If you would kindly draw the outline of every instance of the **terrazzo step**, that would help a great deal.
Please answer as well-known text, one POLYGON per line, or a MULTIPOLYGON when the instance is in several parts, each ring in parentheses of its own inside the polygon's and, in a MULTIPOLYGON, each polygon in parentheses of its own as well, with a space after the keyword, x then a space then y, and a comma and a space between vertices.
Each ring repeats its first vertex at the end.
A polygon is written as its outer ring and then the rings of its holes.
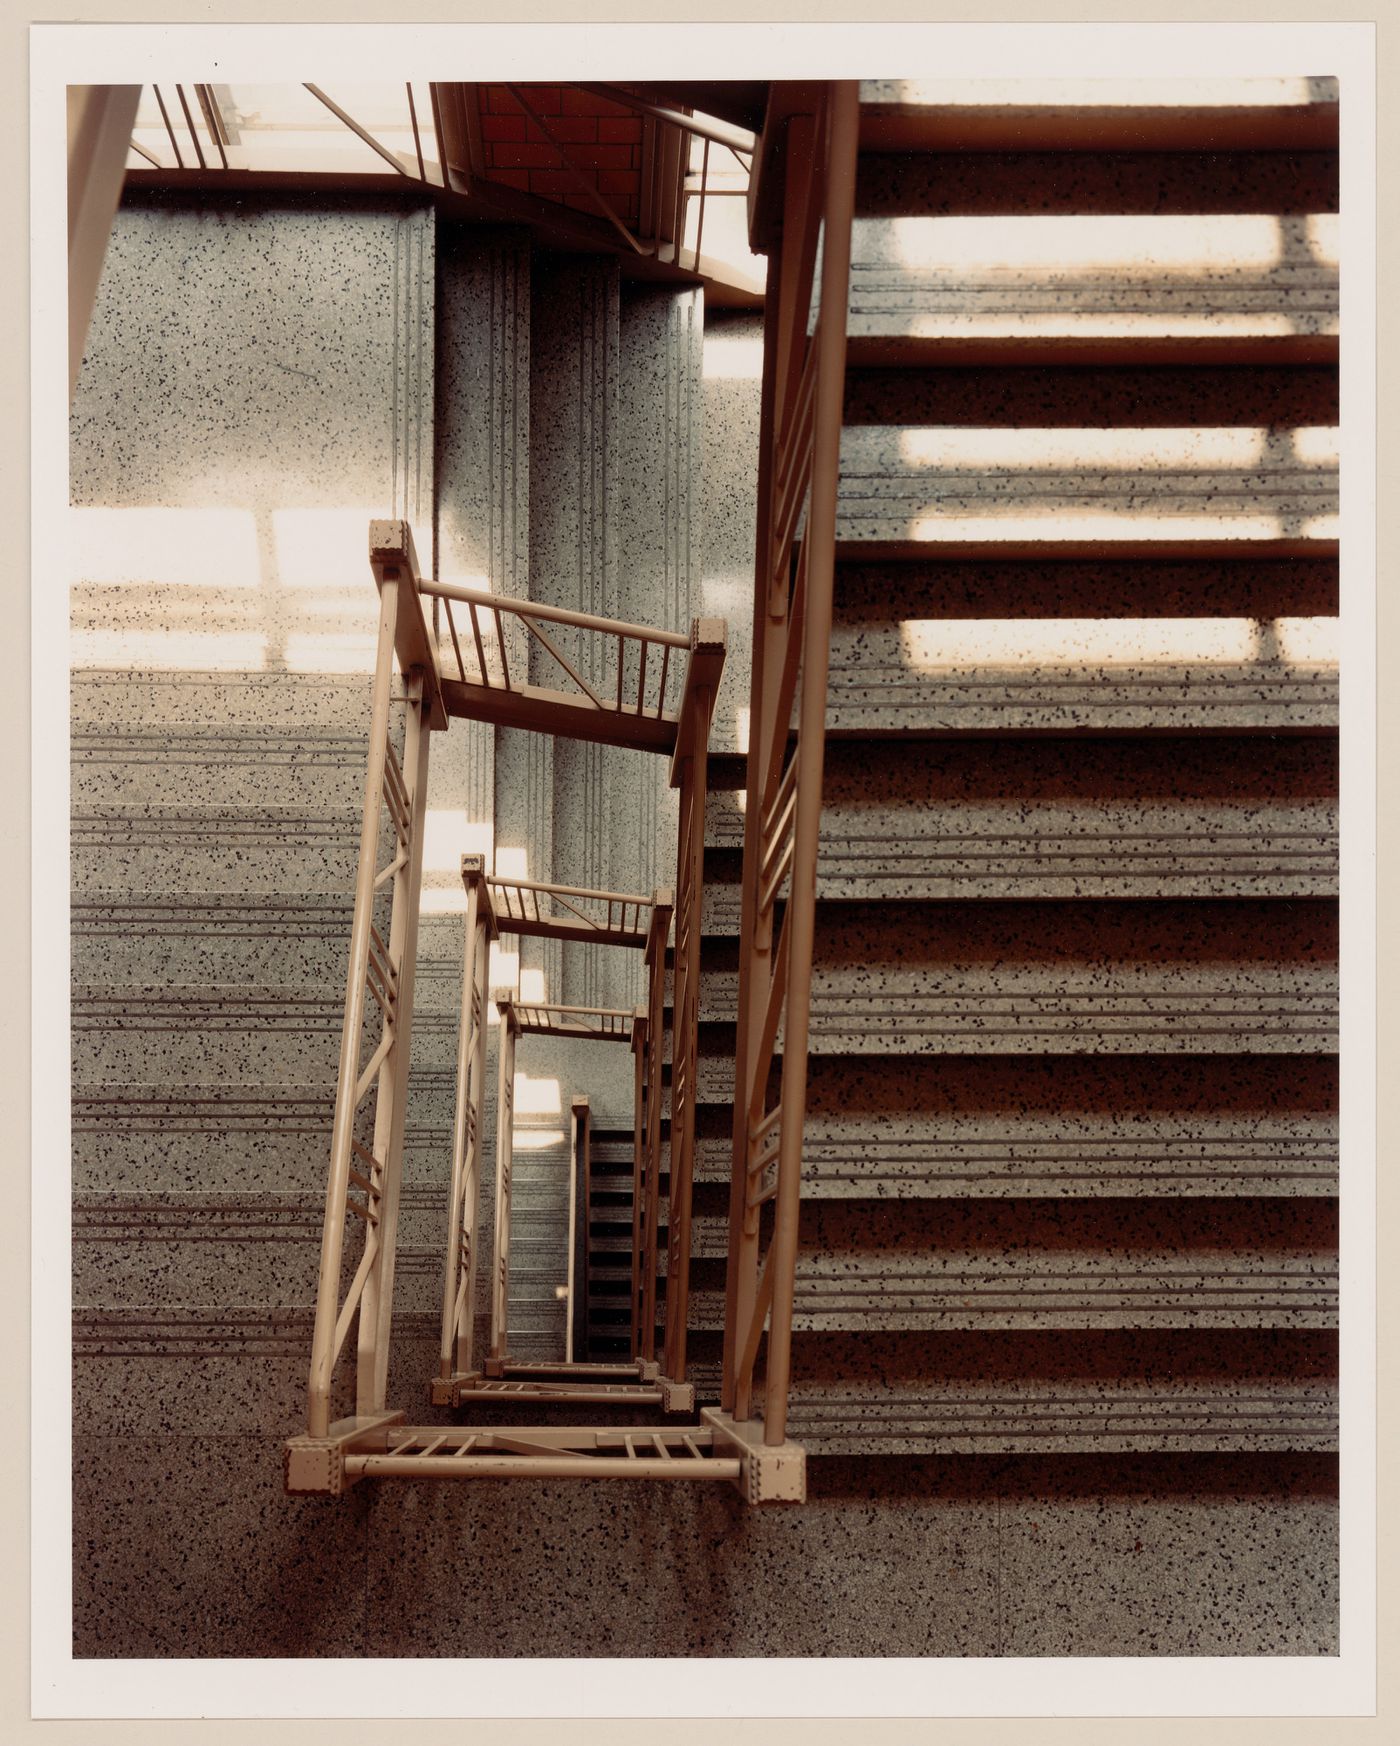
MULTIPOLYGON (((1278 470, 1290 440, 1318 448, 1341 421, 1336 360, 1319 362, 1265 354, 1240 362, 1228 357, 1179 358, 1160 345, 1137 343, 1114 352, 1107 342, 1096 342, 1081 356, 1072 348, 1039 357, 986 341, 948 354, 906 346, 892 358, 870 357, 847 370, 843 392, 843 424, 848 427, 899 427, 921 432, 958 429, 1031 433, 1020 441, 1033 449, 1035 471, 1059 470, 1084 431, 1124 430, 1144 439, 1176 432, 1188 449, 1193 436, 1218 430, 1233 434, 1223 452, 1263 471, 1278 470), (1272 457, 1266 445, 1270 431, 1283 440, 1272 457)), ((1207 469, 1218 464, 1207 447, 1202 464, 1207 469)))
POLYGON ((1222 1383, 1092 1380, 1046 1383, 1032 1379, 990 1382, 908 1383, 861 1387, 794 1382, 789 1393, 788 1432, 814 1455, 1003 1454, 1034 1451, 1113 1453, 1210 1450, 1335 1452, 1338 1447, 1339 1400, 1336 1382, 1301 1382, 1288 1378, 1266 1378, 1245 1387, 1222 1383))
MULTIPOLYGON (((75 1196, 72 1271, 74 1307, 101 1307, 126 1311, 218 1303, 232 1310, 256 1309, 272 1303, 300 1309, 314 1305, 324 1209, 313 1196, 125 1193, 75 1196)), ((360 1256, 357 1243, 346 1244, 342 1268, 341 1290, 349 1285, 360 1256)))
POLYGON ((187 809, 209 807, 256 808, 263 803, 315 813, 357 811, 363 800, 367 749, 364 732, 342 732, 332 728, 181 728, 135 724, 122 728, 94 724, 75 727, 72 737, 72 800, 82 810, 139 807, 187 809))
POLYGON ((1336 146, 1340 92, 1336 79, 1291 77, 1095 78, 1066 79, 934 79, 861 81, 861 151, 992 151, 1046 149, 1104 152, 1122 151, 1317 150, 1336 146))
MULTIPOLYGON (((90 987, 244 985, 296 988, 305 996, 343 1004, 353 906, 346 898, 275 893, 251 898, 235 891, 181 897, 74 898, 70 904, 73 981, 90 987)), ((414 988, 414 1015, 453 1013, 460 1007, 461 918, 429 915, 420 917, 414 988)))
POLYGON ((1266 625, 1243 619, 1055 619, 1011 621, 910 619, 902 623, 845 621, 833 625, 826 729, 832 735, 1251 732, 1294 733, 1335 729, 1338 721, 1337 621, 1330 618, 1280 619, 1266 625))
MULTIPOLYGON (((240 985, 110 987, 74 985, 72 1007, 74 1087, 79 1092, 111 1082, 218 1086, 335 1084, 343 1020, 343 1000, 308 996, 298 988, 240 985)), ((458 1018, 456 1012, 415 1009, 411 1055, 416 1067, 449 1072, 455 1063, 458 1018)))
POLYGON ((1096 361, 1254 360, 1283 357, 1308 363, 1336 359, 1338 332, 1338 217, 1333 213, 1228 213, 857 217, 853 227, 847 327, 847 366, 877 363, 1096 361))
MULTIPOLYGON (((1024 1116, 957 1116, 920 1110, 907 1116, 857 1107, 846 1116, 807 1113, 802 1150, 802 1194, 808 1198, 866 1200, 981 1197, 1010 1199, 1027 1196, 1089 1198, 1271 1195, 1326 1198, 1337 1194, 1339 1161, 1336 1117, 1324 1114, 1239 1113, 1186 1115, 1150 1110, 1101 1115, 1073 1110, 1024 1116)), ((732 1141, 727 1133, 697 1140, 696 1180, 728 1184, 732 1165, 732 1141)))
MULTIPOLYGON (((1226 739, 907 743, 893 757, 888 747, 836 739, 827 744, 817 888, 822 901, 1087 898, 1326 897, 1337 892, 1337 811, 1334 749, 1324 740, 1253 740, 1246 751, 1226 739)), ((706 933, 738 933, 744 813, 736 793, 712 794, 706 810, 707 864, 704 911, 706 933)))
POLYGON ((862 425, 842 430, 836 529, 838 555, 917 556, 934 548, 946 556, 1036 552, 1047 557, 1087 552, 1165 554, 1249 552, 1330 553, 1338 537, 1337 432, 1330 426, 1278 430, 1252 427, 1093 429, 862 425))
MULTIPOLYGON (((1013 1261, 973 1251, 945 1258, 939 1267, 849 1263, 830 1257, 801 1257, 796 1278, 793 1327, 806 1330, 1017 1328, 1049 1327, 1076 1328, 1283 1326, 1333 1328, 1337 1326, 1335 1265, 1324 1255, 1291 1258, 1236 1252, 1195 1266, 1170 1247, 1108 1263, 1077 1265, 1056 1275, 1021 1256, 1013 1261)), ((691 1326, 716 1330, 723 1327, 723 1292, 691 1288, 691 1326)))
MULTIPOLYGON (((362 751, 367 752, 371 707, 370 675, 164 669, 77 669, 70 683, 70 720, 74 730, 143 729, 156 721, 175 730, 214 729, 283 735, 298 730, 360 736, 362 751)), ((401 732, 404 683, 396 668, 393 680, 391 718, 401 732)), ((366 559, 363 578, 367 621, 374 620, 374 585, 366 559)))
MULTIPOLYGON (((825 906, 818 912, 808 1045, 813 1054, 1152 1053, 1329 1053, 1337 1047, 1335 915, 1325 903, 1202 902, 1187 905, 1060 903, 1056 904, 825 906)), ((737 948, 717 939, 708 945, 699 988, 701 1024, 733 1025, 737 1013, 737 948)))
MULTIPOLYGON (((866 985, 863 971, 818 970, 812 982, 809 1047, 811 1053, 965 1053, 1032 1052, 1331 1053, 1337 1048, 1336 975, 1323 970, 1196 968, 1124 966, 1067 980, 1061 971, 1031 970, 970 974, 967 966, 955 964, 939 969, 882 970, 878 987, 866 985)), ((734 1023, 736 977, 718 973, 702 995, 700 1020, 734 1023)))
POLYGON ((114 898, 228 893, 234 887, 248 898, 294 891, 305 897, 340 897, 354 888, 360 832, 360 807, 318 811, 284 806, 93 806, 76 809, 70 824, 71 886, 76 901, 95 901, 100 894, 114 898))
MULTIPOLYGON (((78 1085, 74 1095, 72 1155, 75 1191, 216 1191, 293 1193, 324 1201, 334 1108, 334 1080, 317 1085, 118 1082, 78 1085)), ((450 1165, 452 1107, 450 1090, 446 1099, 412 1098, 405 1130, 404 1194, 413 1183, 441 1181, 450 1165)), ((368 1139, 370 1115, 362 1116, 362 1137, 368 1139)))
MULTIPOLYGON (((793 1327, 816 1332, 961 1329, 1270 1328, 1331 1329, 1337 1325, 1336 1208, 1322 1203, 1243 1200, 1202 1204, 1024 1202, 993 1207, 985 1203, 817 1204, 803 1206, 793 1327)), ((722 1327, 724 1294, 703 1277, 692 1294, 695 1327, 722 1327)), ((724 1219, 701 1219, 696 1252, 723 1251, 724 1219)), ((696 1263, 703 1272, 722 1269, 718 1255, 696 1263)))

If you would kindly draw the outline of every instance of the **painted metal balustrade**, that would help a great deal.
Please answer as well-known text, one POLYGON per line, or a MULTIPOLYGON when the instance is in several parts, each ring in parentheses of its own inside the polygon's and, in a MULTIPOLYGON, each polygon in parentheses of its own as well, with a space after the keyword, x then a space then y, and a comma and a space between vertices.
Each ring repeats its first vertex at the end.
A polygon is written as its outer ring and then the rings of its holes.
POLYGON ((801 1463, 801 1451, 785 1442, 798 1220, 834 556, 835 517, 845 364, 845 332, 859 115, 858 86, 842 83, 774 89, 754 209, 759 245, 768 249, 752 679, 742 889, 735 1104, 721 1406, 737 1425, 761 1416, 763 1441, 801 1463), (766 1330, 766 1371, 761 1398, 754 1378, 766 1330), (821 251, 819 314, 811 321, 819 240, 821 251), (770 1089, 780 1031, 782 1047, 776 1102, 770 1089), (761 1257, 765 1205, 773 1204, 771 1233, 761 1257), (781 924, 776 908, 786 890, 781 924))
POLYGON ((666 1339, 663 1359, 654 1357, 666 953, 673 907, 669 890, 646 896, 491 877, 480 857, 464 857, 463 973, 438 1369, 429 1394, 441 1406, 504 1399, 694 1411, 694 1388, 683 1380, 696 1060, 696 1025, 707 743, 726 642, 721 621, 696 620, 688 637, 487 596, 502 662, 493 673, 472 592, 420 579, 407 523, 372 522, 369 548, 381 604, 372 698, 370 743, 305 1432, 285 1446, 288 1490, 337 1494, 363 1477, 548 1474, 733 1480, 755 1499, 772 1492, 757 1476, 762 1456, 737 1434, 709 1424, 680 1432, 593 1428, 440 1429, 412 1427, 385 1402, 430 736, 457 715, 571 734, 671 754, 671 782, 680 792, 674 1065, 666 1339), (632 1304, 647 1304, 652 1327, 633 1330, 638 1353, 632 1365, 511 1365, 507 1346, 515 1050, 520 1037, 540 1034, 621 1043, 638 1051, 635 1184, 647 1198, 634 1227, 632 1304), (482 1245, 477 1221, 483 1173, 487 1011, 490 941, 506 932, 544 934, 643 950, 650 998, 642 1012, 498 998, 500 1018, 489 1351, 478 1363, 472 1323, 482 1245), (539 622, 560 621, 610 641, 617 652, 617 691, 606 699, 591 689, 565 656, 558 662, 576 689, 561 694, 512 680, 505 664, 504 614, 512 614, 557 658, 539 622), (336 1364, 358 1320, 354 1414, 333 1422, 331 1405, 336 1364), (459 676, 443 678, 427 600, 443 601, 459 676), (402 758, 389 736, 394 656, 406 679, 407 715, 402 758), (450 602, 466 604, 479 664, 467 679, 450 602), (365 1229, 361 1260, 347 1290, 341 1288, 347 1222, 358 1217, 365 1229), (644 686, 650 649, 662 650, 652 704, 644 686), (373 1142, 365 1144, 359 1111, 374 1090, 373 1142), (366 1014, 377 1007, 380 1027, 362 1062, 366 1014), (637 651, 636 693, 623 683, 629 645, 637 651), (376 901, 391 903, 386 937, 376 916, 376 901), (393 846, 380 860, 386 816, 393 846))

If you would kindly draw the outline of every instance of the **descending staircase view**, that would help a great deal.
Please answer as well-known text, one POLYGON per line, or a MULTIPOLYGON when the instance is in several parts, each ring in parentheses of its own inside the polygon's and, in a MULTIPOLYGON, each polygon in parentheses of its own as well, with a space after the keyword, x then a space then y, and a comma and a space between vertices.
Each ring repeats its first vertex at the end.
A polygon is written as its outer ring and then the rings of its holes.
MULTIPOLYGON (((286 1443, 287 1511, 379 1481, 460 1478, 430 1506, 454 1531, 498 1479, 538 1482, 488 1510, 544 1512, 582 1547, 608 1509, 757 1569, 774 1556, 844 1582, 832 1514, 864 1499, 882 1534, 930 1497, 1053 1499, 1061 1486, 1266 1499, 1288 1547, 1257 1607, 1203 1573, 1169 1652, 1323 1654, 1336 1643, 1337 1255, 1337 89, 1331 80, 1113 81, 1102 97, 1052 82, 630 87, 431 87, 441 163, 420 139, 424 205, 381 174, 329 218, 308 185, 219 223, 212 86, 203 172, 129 171, 74 408, 74 502, 92 516, 74 592, 75 1392, 99 1461, 136 1427, 207 1436, 189 1389, 193 1365, 265 1463, 286 1443), (164 405, 192 405, 200 390, 177 338, 252 260, 318 278, 338 256, 369 305, 353 357, 325 350, 310 447, 277 393, 329 330, 314 304, 267 363, 267 313, 212 340, 245 400, 206 440, 208 473, 159 441, 148 487, 129 495, 134 431, 119 367, 139 320, 164 405), (800 1555, 716 1502, 671 1503, 680 1477, 790 1508, 800 1555), (745 212, 755 260, 726 270, 706 208, 745 212), (628 165, 576 160, 557 187, 524 148, 601 152, 608 122, 628 165), (388 433, 357 403, 366 355, 394 391, 388 433)), ((923 1602, 890 1606, 880 1650, 843 1649, 791 1621, 749 1648, 686 1624, 667 1653, 929 1653, 923 1602)), ((1155 1653, 1119 1621, 1065 1649, 1007 1635, 996 1518, 996 1632, 953 1653, 1155 1653)), ((1026 1590, 1054 1594, 1079 1528, 1026 1552, 1026 1590)), ((89 1653, 157 1652, 94 1607, 76 1628, 89 1653)), ((561 1583, 584 1606, 587 1556, 562 1551, 561 1583)), ((117 1554, 88 1547, 99 1588, 117 1554)))

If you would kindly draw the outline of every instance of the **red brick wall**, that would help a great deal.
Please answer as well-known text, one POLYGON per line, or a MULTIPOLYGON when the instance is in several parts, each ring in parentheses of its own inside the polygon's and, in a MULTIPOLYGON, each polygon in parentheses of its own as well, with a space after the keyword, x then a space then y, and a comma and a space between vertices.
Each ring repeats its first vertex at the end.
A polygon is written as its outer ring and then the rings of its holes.
MULTIPOLYGON (((523 85, 525 98, 566 151, 575 171, 607 198, 620 218, 635 224, 639 217, 643 118, 623 106, 569 85, 523 85)), ((480 121, 487 176, 494 181, 592 214, 598 209, 563 164, 555 148, 503 84, 479 86, 481 103, 480 121)))

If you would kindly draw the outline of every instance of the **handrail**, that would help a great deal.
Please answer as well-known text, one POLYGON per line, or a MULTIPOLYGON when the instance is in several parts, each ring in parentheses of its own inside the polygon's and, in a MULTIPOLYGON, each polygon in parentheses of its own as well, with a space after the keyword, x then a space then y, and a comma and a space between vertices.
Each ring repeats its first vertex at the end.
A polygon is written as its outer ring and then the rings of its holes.
POLYGON ((452 1162, 439 1365, 442 1379, 471 1372, 473 1365, 475 1300, 478 1253, 477 1219, 484 1138, 489 946, 497 931, 482 856, 462 856, 461 871, 467 895, 452 1162))
POLYGON ((757 164, 764 174, 760 201, 750 214, 769 255, 759 476, 759 511, 740 942, 740 969, 722 1401, 737 1422, 752 1416, 758 1351, 767 1329, 766 1375, 762 1411, 764 1444, 785 1443, 797 1239, 835 538, 835 510, 845 366, 845 333, 859 114, 858 84, 842 81, 814 87, 776 87, 757 164), (776 1203, 772 1236, 760 1271, 760 1213, 767 1201, 776 1203), (768 1087, 780 1030, 784 1037, 778 1102, 770 1108, 768 1087), (817 320, 808 336, 820 233, 821 292, 817 320), (775 911, 785 887, 789 893, 780 928, 775 911), (795 744, 791 732, 794 704, 799 708, 795 744))
POLYGON ((690 635, 625 621, 618 621, 450 583, 423 578, 418 585, 423 597, 442 601, 459 683, 497 692, 528 693, 533 689, 522 674, 512 675, 504 620, 517 621, 574 684, 573 700, 586 707, 670 723, 678 719, 675 711, 667 712, 668 682, 683 665, 670 659, 673 650, 690 650, 690 635), (593 674, 606 673, 596 689, 571 658, 539 627, 552 623, 605 639, 604 653, 590 665, 593 674), (454 603, 467 606, 470 624, 469 662, 452 608, 454 603), (648 649, 661 649, 660 665, 653 663, 654 685, 648 686, 648 649), (635 645, 635 683, 628 671, 630 648, 635 645))
POLYGON ((648 998, 643 1029, 643 1055, 639 1071, 644 1090, 645 1119, 642 1132, 640 1165, 641 1207, 634 1215, 633 1268, 634 1317, 636 1345, 633 1356, 650 1363, 655 1357, 656 1300, 657 1296, 661 1130, 663 1091, 665 986, 667 945, 674 909, 668 892, 665 903, 655 905, 645 953, 648 976, 648 998))
POLYGON ((749 131, 711 116, 698 116, 671 109, 606 83, 579 81, 578 87, 707 140, 742 151, 753 152, 756 137, 749 131))
POLYGON ((542 1002, 527 1002, 516 998, 497 1002, 503 1012, 508 1007, 514 1012, 521 1034, 548 1035, 583 1038, 593 1040, 631 1042, 632 1010, 542 1002))
POLYGON ((400 576, 399 549, 375 545, 372 531, 372 557, 380 592, 380 613, 372 692, 370 730, 345 1001, 308 1387, 308 1436, 325 1437, 330 1423, 331 1384, 337 1360, 358 1317, 356 1384, 357 1412, 382 1410, 386 1377, 423 844, 431 703, 422 668, 406 669, 409 696, 403 760, 398 760, 389 737, 390 692, 394 658, 410 593, 400 576), (342 1300, 340 1288, 346 1220, 354 1214, 365 1227, 362 1258, 342 1300), (370 995, 380 1014, 380 1037, 363 1069, 359 1062, 370 995), (387 942, 373 922, 376 891, 388 880, 391 885, 392 909, 387 942), (357 1110, 373 1088, 376 1094, 372 1142, 367 1147, 356 1135, 357 1110), (381 822, 387 810, 392 826, 393 858, 383 870, 378 868, 381 822))
POLYGON ((704 866, 705 805, 708 782, 708 741, 719 670, 708 687, 696 687, 688 729, 679 734, 672 776, 681 793, 675 919, 669 1184, 668 1189, 666 1323, 664 1373, 677 1383, 685 1379, 691 1234, 691 1213, 699 1062, 698 1033, 704 866))
POLYGON ((497 923, 501 931, 638 947, 644 947, 655 897, 494 876, 488 881, 496 911, 497 923), (541 897, 555 900, 541 906, 541 897))
POLYGON ((568 1254, 565 1335, 565 1363, 571 1366, 578 1350, 587 1351, 587 1305, 589 1290, 591 1175, 590 1141, 591 1119, 589 1099, 584 1095, 571 1099, 569 1186, 568 1254))

